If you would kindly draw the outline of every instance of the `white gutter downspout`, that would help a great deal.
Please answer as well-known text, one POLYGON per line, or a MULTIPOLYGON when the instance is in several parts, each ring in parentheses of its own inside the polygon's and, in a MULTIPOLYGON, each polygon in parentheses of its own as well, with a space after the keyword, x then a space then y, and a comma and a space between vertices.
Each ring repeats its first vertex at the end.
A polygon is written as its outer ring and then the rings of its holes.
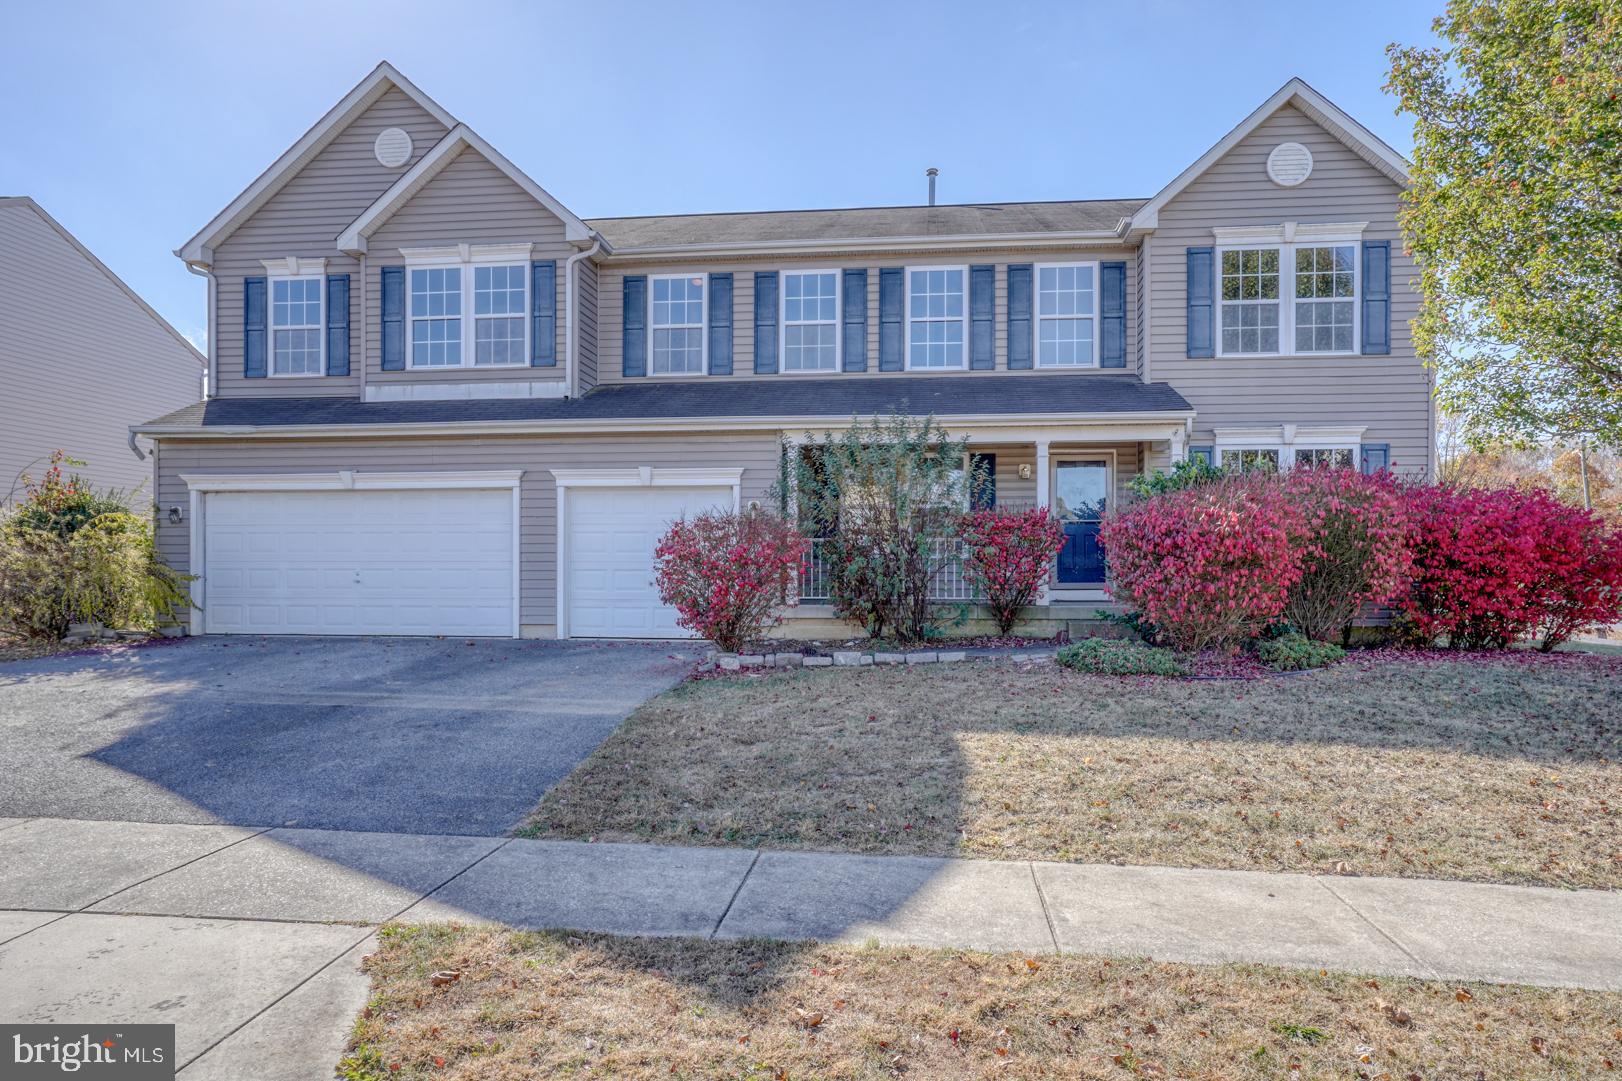
POLYGON ((187 261, 183 264, 192 274, 207 278, 207 327, 208 331, 207 370, 207 384, 204 395, 205 399, 217 396, 218 379, 217 366, 217 352, 215 339, 217 292, 216 281, 211 269, 200 269, 198 264, 187 261))
POLYGON ((602 248, 603 241, 600 235, 592 231, 593 242, 590 247, 570 256, 565 262, 565 316, 566 320, 565 367, 565 396, 572 398, 578 396, 578 368, 577 359, 578 337, 578 322, 576 310, 576 291, 574 283, 575 267, 579 261, 597 254, 602 248))

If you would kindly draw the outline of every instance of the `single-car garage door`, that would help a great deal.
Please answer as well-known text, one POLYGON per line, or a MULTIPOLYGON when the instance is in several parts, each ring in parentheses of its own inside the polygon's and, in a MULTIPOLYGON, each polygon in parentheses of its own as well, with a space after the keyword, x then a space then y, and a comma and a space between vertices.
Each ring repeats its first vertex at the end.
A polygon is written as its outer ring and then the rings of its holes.
POLYGON ((203 626, 209 633, 506 636, 516 634, 513 491, 496 489, 391 489, 379 490, 209 492, 203 505, 204 567, 203 626))
POLYGON ((569 489, 566 521, 567 634, 578 637, 670 638, 691 636, 676 624, 676 611, 660 602, 654 582, 653 559, 657 543, 672 521, 715 508, 731 509, 735 501, 731 487, 619 487, 569 489))

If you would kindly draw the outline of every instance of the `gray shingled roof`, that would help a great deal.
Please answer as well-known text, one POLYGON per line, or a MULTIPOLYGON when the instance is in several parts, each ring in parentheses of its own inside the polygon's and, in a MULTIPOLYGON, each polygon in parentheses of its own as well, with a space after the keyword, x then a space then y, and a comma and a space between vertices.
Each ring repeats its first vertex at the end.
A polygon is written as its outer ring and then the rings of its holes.
POLYGON ((945 418, 1019 414, 1191 412, 1188 402, 1166 383, 1143 383, 1132 375, 1083 375, 1034 375, 862 377, 633 383, 601 387, 578 399, 497 398, 462 400, 370 402, 330 398, 228 398, 199 403, 150 422, 152 426, 198 427, 444 423, 475 421, 542 421, 555 422, 724 417, 840 418, 886 414, 894 410, 945 418))
POLYGON ((1147 201, 1143 199, 1100 200, 893 207, 676 215, 591 219, 586 223, 601 233, 616 250, 685 245, 907 237, 930 237, 1110 230, 1147 201))

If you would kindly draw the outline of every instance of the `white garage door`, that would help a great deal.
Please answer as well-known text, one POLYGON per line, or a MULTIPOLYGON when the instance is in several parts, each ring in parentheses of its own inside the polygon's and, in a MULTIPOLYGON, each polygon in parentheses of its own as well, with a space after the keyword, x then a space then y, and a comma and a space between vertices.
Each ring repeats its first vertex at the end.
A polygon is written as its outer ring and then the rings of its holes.
POLYGON ((212 492, 204 500, 204 629, 211 633, 511 636, 514 632, 513 504, 511 490, 404 490, 212 492))
POLYGON ((575 637, 673 638, 691 636, 676 624, 676 611, 661 603, 654 582, 653 559, 657 543, 672 521, 718 507, 731 510, 734 500, 731 487, 670 488, 628 487, 624 488, 578 488, 569 490, 566 520, 568 633, 575 637))

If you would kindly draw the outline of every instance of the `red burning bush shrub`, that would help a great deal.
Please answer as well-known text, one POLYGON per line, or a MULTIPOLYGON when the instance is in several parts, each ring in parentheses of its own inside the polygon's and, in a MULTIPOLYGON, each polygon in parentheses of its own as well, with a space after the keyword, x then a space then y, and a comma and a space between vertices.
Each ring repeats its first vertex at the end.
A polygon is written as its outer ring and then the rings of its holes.
POLYGON ((715 642, 720 649, 734 653, 781 621, 781 609, 796 602, 795 581, 809 542, 789 523, 765 511, 753 509, 741 513, 714 511, 674 523, 656 548, 656 581, 663 602, 677 608, 679 625, 715 642))
POLYGON ((1312 639, 1329 640, 1345 630, 1366 604, 1383 605, 1400 594, 1407 582, 1411 556, 1406 545, 1407 512, 1400 488, 1387 472, 1370 476, 1340 468, 1300 468, 1278 479, 1286 500, 1299 512, 1299 532, 1291 541, 1292 554, 1301 561, 1301 575, 1290 590, 1281 618, 1312 639))
POLYGON ((1291 541, 1302 534, 1304 518, 1277 483, 1267 479, 1232 478, 1142 500, 1105 519, 1100 537, 1107 553, 1115 596, 1136 607, 1170 644, 1189 651, 1213 647, 1236 648, 1282 614, 1291 589, 1301 579, 1301 560, 1292 556, 1291 541))
POLYGON ((1002 635, 1010 633, 1022 609, 1034 601, 1051 568, 1052 561, 1065 543, 1064 531, 1045 506, 1025 511, 989 509, 972 512, 964 518, 962 535, 965 546, 964 575, 981 590, 1002 635))
POLYGON ((1414 581, 1399 607, 1409 637, 1428 644, 1445 637, 1454 649, 1506 648, 1521 638, 1542 634, 1544 648, 1551 649, 1583 627, 1622 618, 1622 539, 1593 514, 1561 503, 1542 489, 1460 489, 1443 486, 1416 486, 1407 490, 1414 581))

